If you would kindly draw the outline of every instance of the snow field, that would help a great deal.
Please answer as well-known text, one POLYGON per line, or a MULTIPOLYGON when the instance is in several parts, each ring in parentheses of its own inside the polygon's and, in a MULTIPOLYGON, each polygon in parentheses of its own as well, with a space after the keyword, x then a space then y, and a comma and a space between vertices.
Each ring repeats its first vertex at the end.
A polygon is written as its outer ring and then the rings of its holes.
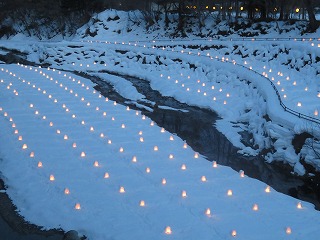
POLYGON ((7 191, 22 215, 30 222, 49 228, 60 227, 66 230, 75 229, 86 235, 91 239, 104 239, 108 238, 121 239, 232 239, 235 230, 237 239, 316 239, 319 222, 319 215, 309 203, 302 202, 274 191, 266 192, 265 184, 249 178, 226 167, 219 166, 215 167, 194 151, 176 136, 164 131, 138 112, 129 109, 104 98, 92 88, 93 84, 88 80, 62 71, 15 65, 3 65, 0 74, 0 107, 1 145, 0 150, 2 174, 8 187, 7 191), (27 149, 22 148, 27 143, 27 149), (121 186, 125 192, 121 193, 121 186))

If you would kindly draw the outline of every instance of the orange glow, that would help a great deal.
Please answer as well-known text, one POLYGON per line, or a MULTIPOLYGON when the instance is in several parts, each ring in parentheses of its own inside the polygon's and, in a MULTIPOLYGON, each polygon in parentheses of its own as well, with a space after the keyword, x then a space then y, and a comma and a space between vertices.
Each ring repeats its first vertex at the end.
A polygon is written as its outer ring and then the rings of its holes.
POLYGON ((213 161, 213 168, 217 168, 217 166, 218 166, 216 161, 213 161))
POLYGON ((38 165, 38 169, 39 168, 43 167, 43 165, 41 161, 39 161, 37 167, 38 165))
POLYGON ((150 171, 151 171, 149 167, 147 167, 145 171, 147 172, 145 173, 150 173, 150 171))
POLYGON ((236 230, 233 230, 231 233, 232 237, 236 237, 237 233, 236 230))
POLYGON ((185 190, 183 190, 181 194, 182 197, 185 198, 187 197, 187 194, 185 190))
POLYGON ((199 154, 197 152, 194 154, 194 158, 199 158, 199 154))
POLYGON ((85 157, 86 156, 85 152, 81 152, 81 157, 85 157))
POLYGON ((27 149, 28 148, 27 144, 23 144, 22 149, 27 149))
POLYGON ((174 158, 173 154, 170 154, 169 157, 169 159, 173 159, 174 158))
POLYGON ((68 188, 66 188, 65 187, 64 194, 69 195, 70 193, 70 192, 68 188))
POLYGON ((137 158, 138 157, 134 156, 133 155, 132 162, 136 163, 137 162, 137 158))
POLYGON ((31 159, 32 158, 35 156, 34 152, 31 152, 30 155, 31 159))
POLYGON ((106 179, 110 177, 109 173, 107 171, 104 175, 105 180, 106 179))
POLYGON ((158 151, 158 146, 154 146, 154 151, 158 151))
POLYGON ((187 148, 187 143, 184 143, 183 148, 187 149, 185 148, 187 148))
POLYGON ((22 141, 23 138, 21 137, 23 136, 19 136, 18 139, 20 141, 22 141))
POLYGON ((202 176, 201 179, 202 182, 206 182, 207 181, 206 176, 202 176))
POLYGON ((258 211, 259 209, 258 205, 256 204, 254 204, 252 208, 253 211, 258 211))
POLYGON ((298 209, 302 209, 302 205, 301 202, 298 202, 297 207, 298 209))
POLYGON ((124 187, 121 186, 119 190, 120 193, 125 193, 125 191, 124 187))
POLYGON ((140 205, 138 206, 145 207, 145 201, 143 200, 141 200, 139 204, 140 205))
POLYGON ((94 162, 94 167, 99 167, 99 162, 97 161, 94 162))
POLYGON ((292 231, 290 227, 287 227, 286 230, 286 234, 288 234, 288 235, 292 233, 292 231))
POLYGON ((267 186, 265 189, 266 194, 267 193, 270 193, 271 191, 270 186, 267 186))
POLYGON ((122 147, 120 147, 119 152, 124 152, 124 148, 122 147))
POLYGON ((78 203, 77 202, 74 208, 77 210, 80 210, 81 209, 81 205, 78 203))
POLYGON ((233 194, 232 190, 229 189, 227 192, 228 197, 229 196, 232 196, 233 194))
POLYGON ((162 181, 162 185, 165 185, 167 182, 165 178, 163 178, 162 181))
POLYGON ((50 175, 50 179, 49 177, 50 181, 55 181, 55 179, 54 175, 50 175))
POLYGON ((205 214, 208 216, 211 216, 211 212, 210 208, 208 208, 205 210, 205 214))
POLYGON ((172 231, 170 226, 167 226, 165 229, 165 234, 169 235, 172 234, 172 231))
POLYGON ((186 166, 187 165, 183 164, 182 163, 181 170, 186 170, 186 166))

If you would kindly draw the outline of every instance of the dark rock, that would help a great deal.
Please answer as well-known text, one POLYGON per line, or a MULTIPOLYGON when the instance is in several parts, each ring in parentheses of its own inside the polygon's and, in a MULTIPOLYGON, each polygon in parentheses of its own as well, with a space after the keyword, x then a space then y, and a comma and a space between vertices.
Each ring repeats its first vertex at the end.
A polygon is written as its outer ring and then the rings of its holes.
POLYGON ((71 230, 67 232, 64 236, 63 240, 80 240, 79 235, 78 237, 78 232, 74 230, 71 230))

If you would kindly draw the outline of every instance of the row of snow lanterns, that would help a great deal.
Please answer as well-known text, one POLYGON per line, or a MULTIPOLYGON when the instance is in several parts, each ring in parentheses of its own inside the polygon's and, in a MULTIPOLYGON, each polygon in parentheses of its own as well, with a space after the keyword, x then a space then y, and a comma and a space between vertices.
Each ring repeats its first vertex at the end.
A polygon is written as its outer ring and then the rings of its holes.
MULTIPOLYGON (((182 196, 185 196, 186 198, 186 192, 184 192, 183 191, 182 196)), ((230 192, 229 190, 228 193, 229 196, 232 195, 232 191, 230 192)), ((120 188, 120 193, 121 192, 123 191, 124 193, 124 187, 122 191, 121 189, 123 188, 120 188)), ((257 209, 257 206, 253 207, 256 209, 257 209)), ((146 205, 144 203, 140 205, 146 205)), ((77 209, 79 209, 78 207, 77 209)))
MULTIPOLYGON (((75 206, 75 209, 80 210, 81 208, 80 204, 78 202, 75 206)), ((170 231, 168 230, 168 226, 165 231, 166 234, 171 234, 172 232, 170 226, 170 231)), ((210 209, 206 209, 206 215, 210 215, 211 214, 211 210, 210 209)), ((258 210, 258 206, 256 204, 253 206, 253 210, 256 211, 258 210)), ((228 190, 227 194, 228 196, 232 196, 232 190, 228 190)), ((145 203, 142 199, 140 202, 140 206, 145 206, 145 203)), ((54 181, 55 179, 53 175, 50 175, 50 181, 54 181)), ((68 194, 70 193, 69 189, 66 188, 64 192, 66 193, 64 194, 68 194)), ((186 191, 182 191, 182 197, 186 197, 186 191)), ((234 229, 232 232, 233 237, 234 236, 236 236, 236 233, 234 229)), ((124 192, 124 187, 120 188, 120 192, 124 192)), ((269 192, 270 190, 269 186, 266 190, 266 192, 269 192)), ((27 147, 28 146, 24 145, 23 149, 26 149, 27 147)), ((242 171, 241 174, 242 178, 244 175, 244 174, 242 171)), ((35 155, 33 154, 29 155, 33 157, 35 155)), ((213 166, 216 166, 216 163, 214 163, 213 166)), ((206 178, 202 177, 202 180, 206 178)), ((288 233, 288 228, 286 232, 288 233)), ((290 228, 290 232, 291 234, 291 230, 290 228)), ((40 167, 43 165, 41 164, 42 165, 38 167, 40 167)), ((301 204, 300 207, 301 209, 301 204)), ((195 156, 197 156, 196 154, 195 156)))
MULTIPOLYGON (((199 85, 200 83, 202 87, 205 87, 206 85, 206 83, 204 82, 201 84, 201 80, 199 79, 196 81, 199 85)), ((216 90, 215 89, 215 87, 213 84, 210 89, 212 91, 216 90)), ((201 93, 201 89, 199 87, 198 90, 196 91, 199 95, 201 93)), ((208 95, 206 90, 204 93, 203 91, 203 96, 206 97, 208 95)), ((186 89, 187 92, 190 92, 191 90, 188 86, 186 89)), ((220 87, 218 91, 221 93, 224 90, 221 88, 220 87)), ((230 93, 226 93, 226 97, 228 98, 230 97, 230 93)), ((225 100, 223 100, 223 104, 226 105, 227 103, 227 101, 225 100)), ((184 89, 185 85, 183 82, 181 85, 182 89, 183 87, 184 89)), ((213 97, 212 100, 215 101, 217 100, 217 97, 213 97)), ((179 80, 176 79, 174 82, 177 84, 178 82, 179 84, 179 80)), ((167 79, 169 80, 172 78, 169 76, 167 76, 167 79)), ((163 77, 165 76, 162 74, 160 74, 161 79, 163 77)), ((190 76, 186 77, 189 79, 190 79, 190 76)), ((181 75, 182 76, 183 76, 182 72, 181 75)))
MULTIPOLYGON (((318 109, 315 109, 313 113, 314 116, 318 116, 319 114, 319 113, 318 109)), ((182 50, 177 52, 183 53, 192 54, 192 52, 188 51, 187 51, 182 50)), ((221 60, 222 62, 227 61, 228 63, 229 59, 227 58, 222 57, 221 60)), ((302 107, 302 103, 301 102, 297 102, 297 107, 302 107)), ((119 44, 124 45, 126 44, 125 42, 117 43, 119 42, 114 42, 114 44, 119 44)), ((264 72, 261 74, 267 78, 268 76, 268 74, 264 72)), ((209 57, 213 60, 213 56, 212 58, 208 52, 205 56, 209 57)), ((218 99, 215 97, 213 97, 212 101, 216 101, 218 99)), ((287 98, 287 94, 284 94, 283 97, 285 99, 287 98)), ((223 104, 226 105, 227 103, 226 99, 225 101, 224 99, 223 104)), ((308 91, 308 87, 305 87, 304 91, 308 91)), ((186 91, 190 92, 190 88, 186 88, 186 91)), ((244 61, 245 68, 248 62, 244 61)), ((203 96, 205 96, 208 94, 205 92, 204 91, 203 96)), ((232 63, 235 64, 237 63, 233 59, 232 63)), ((202 54, 199 52, 196 54, 199 56, 202 54)), ((277 81, 277 85, 280 85, 280 81, 277 81)), ((296 81, 295 82, 294 80, 293 85, 296 86, 296 81)), ((252 69, 251 65, 248 69, 251 70, 253 70, 252 69)), ((201 92, 199 88, 198 91, 199 94, 201 92)), ((319 92, 317 96, 320 97, 320 93, 319 92)), ((184 83, 180 86, 184 87, 184 83)), ((281 91, 283 92, 284 90, 282 87, 281 91)), ((143 45, 144 49, 146 46, 147 45, 143 45)), ((178 80, 176 80, 175 83, 178 83, 178 80)), ((110 44, 112 43, 110 42, 105 42, 110 44)), ((128 44, 129 45, 131 45, 130 41, 128 44)), ((134 46, 137 46, 137 44, 134 44, 134 46)), ((273 69, 268 70, 271 72, 272 70, 273 69)), ((162 49, 165 50, 164 46, 162 49)), ((288 80, 289 77, 285 78, 288 80)), ((155 46, 151 47, 154 48, 155 48, 155 46)), ((214 58, 218 58, 217 56, 214 58)), ((160 76, 162 77, 162 73, 160 76)), ((274 77, 272 80, 274 81, 274 77)), ((227 97, 229 97, 228 95, 227 93, 227 97)), ((305 41, 305 39, 302 40, 305 41)), ((311 38, 310 41, 312 40, 311 38)), ((169 80, 169 75, 168 78, 169 80)))
MULTIPOLYGON (((201 179, 202 183, 206 181, 206 177, 202 175, 201 179)), ((55 179, 53 175, 50 175, 50 181, 54 181, 55 179)), ((99 166, 99 162, 95 161, 94 166, 97 167, 99 166)), ((81 157, 85 157, 86 156, 85 152, 81 152, 81 157)), ((195 153, 194 158, 198 158, 199 157, 198 153, 195 153)), ((183 164, 181 168, 183 170, 187 169, 185 168, 187 167, 183 164)), ((64 140, 68 140, 68 136, 66 135, 64 135, 64 140)), ((158 147, 156 145, 154 148, 154 151, 158 151, 158 147)), ((169 159, 173 159, 174 158, 172 154, 170 154, 169 157, 169 159)), ((108 178, 110 174, 106 173, 104 178, 108 178)), ((165 184, 167 180, 163 179, 161 184, 165 184)), ((124 188, 122 186, 120 189, 120 192, 124 192, 124 188)), ((174 141, 173 136, 170 136, 169 140, 174 141)), ((148 173, 150 172, 150 168, 146 168, 146 172, 148 173)), ((138 161, 137 160, 135 156, 132 161, 134 162, 138 161)), ((40 163, 39 162, 38 167, 42 167, 42 163, 40 163)), ((33 104, 30 104, 30 108, 34 108, 33 104)), ((215 167, 217 167, 217 165, 215 161, 213 165, 215 167)), ((76 143, 73 143, 73 147, 75 148, 76 147, 76 143)), ((187 146, 188 145, 184 144, 183 148, 187 148, 187 146)), ((59 130, 57 130, 57 133, 59 134, 62 132, 59 130)), ((161 131, 162 133, 166 131, 162 128, 161 131)), ((122 124, 121 128, 125 128, 124 124, 122 124)), ((123 148, 120 148, 120 152, 123 152, 123 148)), ((53 124, 51 121, 50 124, 51 128, 53 125, 53 124)), ((69 190, 67 191, 65 191, 65 193, 69 194, 69 190)), ((93 131, 93 127, 92 128, 91 126, 90 131, 93 131)), ((38 110, 34 113, 38 114, 38 110)), ((140 138, 140 141, 143 141, 142 138, 140 138)), ((139 135, 141 135, 141 131, 140 130, 139 135)))

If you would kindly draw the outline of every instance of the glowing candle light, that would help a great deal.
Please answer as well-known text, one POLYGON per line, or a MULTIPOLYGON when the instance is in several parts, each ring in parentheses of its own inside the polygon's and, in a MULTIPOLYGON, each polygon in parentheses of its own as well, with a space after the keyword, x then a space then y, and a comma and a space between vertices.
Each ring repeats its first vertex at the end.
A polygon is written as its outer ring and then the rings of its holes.
POLYGON ((144 138, 142 137, 140 137, 140 142, 144 142, 144 138))
POLYGON ((150 124, 152 126, 154 126, 154 122, 152 120, 150 124))
POLYGON ((147 172, 145 173, 150 173, 151 171, 149 167, 147 167, 145 171, 147 172))
POLYGON ((231 235, 232 237, 236 237, 237 235, 237 234, 236 230, 232 230, 231 235))
POLYGON ((64 189, 64 194, 67 195, 71 194, 70 193, 70 190, 67 188, 64 189))
POLYGON ((73 207, 77 210, 81 210, 81 206, 80 203, 76 203, 75 207, 73 207))
POLYGON ((297 208, 300 209, 302 209, 302 205, 301 202, 298 202, 297 204, 297 208))
POLYGON ((122 185, 119 190, 119 193, 125 193, 125 189, 122 185))
POLYGON ((286 230, 286 234, 290 235, 292 232, 291 228, 289 227, 287 227, 286 230))
POLYGON ((270 193, 271 191, 270 186, 266 186, 265 191, 266 193, 270 193))
POLYGON ((132 162, 136 163, 137 162, 137 158, 138 157, 134 156, 133 155, 132 162))
POLYGON ((202 182, 206 182, 207 180, 206 176, 202 176, 201 179, 202 182))
POLYGON ((240 172, 240 177, 243 178, 245 177, 244 171, 243 170, 240 170, 239 174, 240 172))
POLYGON ((18 138, 19 141, 22 141, 23 139, 22 135, 21 137, 20 135, 18 138))
POLYGON ((161 182, 163 184, 161 185, 166 185, 167 182, 165 178, 163 178, 161 182))
POLYGON ((187 194, 185 190, 184 189, 181 193, 182 198, 186 198, 187 196, 187 194))
POLYGON ((19 133, 18 129, 15 129, 14 133, 17 134, 19 133))
POLYGON ((108 140, 108 144, 112 144, 112 141, 110 140, 108 140))
POLYGON ((125 128, 125 124, 122 124, 121 127, 122 128, 124 129, 125 128))
POLYGON ((76 115, 74 114, 73 113, 72 118, 76 118, 76 115))
POLYGON ((109 173, 107 171, 104 175, 105 180, 106 179, 110 177, 109 173))
POLYGON ((89 102, 85 105, 90 106, 90 102, 89 102))
POLYGON ((194 158, 199 158, 199 155, 196 151, 194 154, 194 158))
POLYGON ((40 160, 37 165, 39 167, 37 168, 42 168, 43 166, 42 162, 40 160))
POLYGON ((104 138, 104 133, 100 133, 100 138, 104 138))
POLYGON ((103 116, 106 116, 108 114, 105 112, 103 112, 103 116))
POLYGON ((161 133, 164 133, 165 131, 165 129, 163 128, 161 128, 161 133))
POLYGON ((54 175, 50 175, 50 179, 49 177, 50 181, 55 181, 55 179, 54 175))
POLYGON ((302 105, 301 101, 300 103, 299 101, 297 104, 298 107, 301 107, 302 105))
POLYGON ((181 170, 186 170, 186 166, 187 165, 183 164, 182 163, 181 170))
POLYGON ((232 190, 229 189, 227 192, 228 197, 229 196, 232 196, 233 194, 232 190))
POLYGON ((31 152, 29 156, 32 158, 35 156, 34 152, 31 152))
POLYGON ((85 152, 81 152, 81 155, 79 156, 84 157, 86 156, 85 152))
POLYGON ((183 148, 186 149, 187 147, 187 143, 184 143, 183 148))
POLYGON ((99 162, 97 161, 95 161, 93 165, 95 166, 93 167, 99 167, 99 162))
POLYGON ((81 124, 84 125, 85 123, 84 119, 83 121, 82 119, 81 124))
POLYGON ((317 95, 318 98, 320 98, 320 91, 317 95))
POLYGON ((293 84, 295 87, 297 83, 296 82, 295 80, 293 83, 293 84))
POLYGON ((64 135, 64 140, 68 140, 68 136, 66 135, 64 135))
POLYGON ((120 147, 119 152, 122 152, 120 153, 124 152, 124 148, 122 147, 120 147))
POLYGON ((213 161, 213 168, 217 168, 217 166, 218 166, 216 161, 213 161))
POLYGON ((211 212, 210 208, 207 208, 205 211, 205 216, 206 214, 209 218, 211 216, 211 212))
POLYGON ((145 201, 143 200, 142 199, 139 203, 140 208, 141 207, 145 207, 145 201))
POLYGON ((319 112, 318 114, 318 110, 315 110, 314 113, 315 116, 318 116, 319 112))
POLYGON ((146 118, 146 116, 144 114, 142 117, 142 120, 145 120, 146 118))
POLYGON ((13 122, 13 120, 10 116, 9 121, 12 122, 13 122))
POLYGON ((165 229, 165 234, 169 235, 172 234, 172 231, 170 226, 167 226, 165 229))
POLYGON ((174 158, 173 154, 170 154, 169 157, 169 159, 173 159, 174 158))
POLYGON ((259 209, 258 205, 256 204, 254 204, 252 208, 253 211, 258 211, 259 209))
POLYGON ((28 148, 27 144, 23 144, 22 149, 24 149, 24 150, 28 148))
POLYGON ((172 141, 174 140, 173 136, 171 135, 169 139, 172 141))
POLYGON ((58 129, 57 131, 56 129, 56 133, 59 134, 62 132, 58 129))
POLYGON ((96 111, 99 111, 99 107, 96 107, 96 111))
POLYGON ((91 133, 92 132, 94 131, 94 127, 92 125, 90 128, 91 133))

